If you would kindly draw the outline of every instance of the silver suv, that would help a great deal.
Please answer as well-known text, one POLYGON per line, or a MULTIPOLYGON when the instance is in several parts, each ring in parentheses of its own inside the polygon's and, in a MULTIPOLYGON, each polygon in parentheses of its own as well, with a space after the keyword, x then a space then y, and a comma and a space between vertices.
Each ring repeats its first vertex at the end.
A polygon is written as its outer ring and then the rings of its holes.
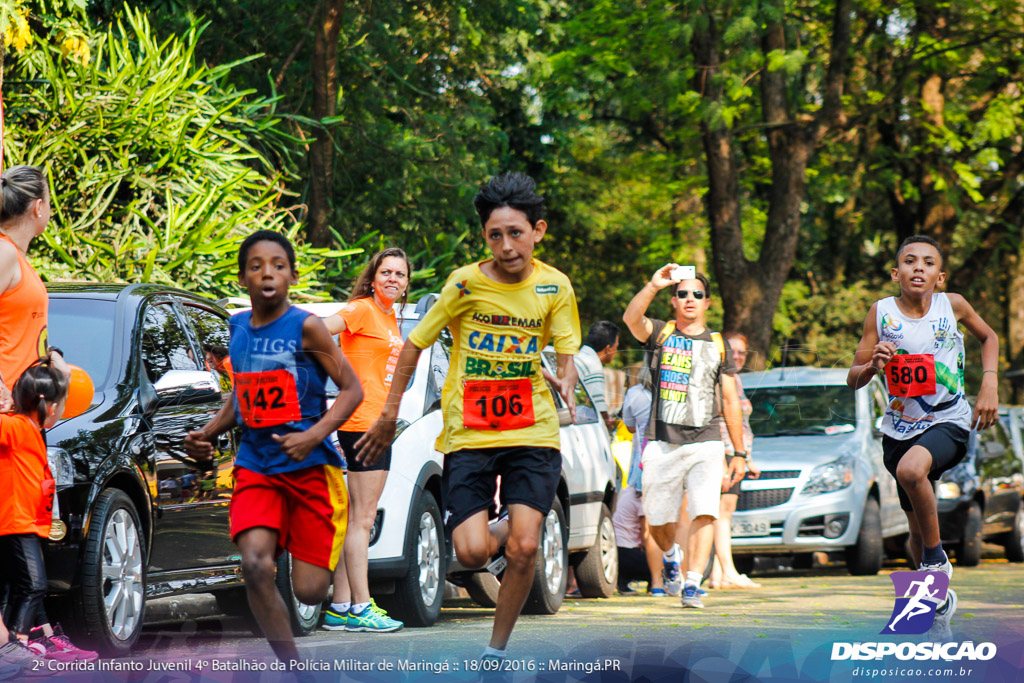
POLYGON ((900 553, 909 528, 899 504, 895 482, 883 466, 880 425, 886 404, 885 390, 877 377, 855 393, 846 386, 846 369, 784 368, 741 375, 744 389, 754 408, 750 420, 754 435, 754 462, 762 471, 759 478, 742 480, 738 506, 732 522, 734 558, 742 572, 752 566, 753 555, 785 554, 798 556, 797 566, 814 551, 843 551, 851 574, 875 574, 881 567, 886 545, 900 553))

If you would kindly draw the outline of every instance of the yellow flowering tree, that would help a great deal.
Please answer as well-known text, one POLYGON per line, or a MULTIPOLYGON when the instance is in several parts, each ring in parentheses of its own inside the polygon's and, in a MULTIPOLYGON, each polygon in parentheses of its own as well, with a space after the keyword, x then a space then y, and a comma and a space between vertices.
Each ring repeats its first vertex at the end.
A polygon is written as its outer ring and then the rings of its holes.
POLYGON ((79 20, 83 18, 87 0, 0 0, 0 87, 2 95, 5 60, 9 49, 20 55, 41 40, 45 42, 58 41, 63 55, 86 64, 90 57, 88 42, 79 20))

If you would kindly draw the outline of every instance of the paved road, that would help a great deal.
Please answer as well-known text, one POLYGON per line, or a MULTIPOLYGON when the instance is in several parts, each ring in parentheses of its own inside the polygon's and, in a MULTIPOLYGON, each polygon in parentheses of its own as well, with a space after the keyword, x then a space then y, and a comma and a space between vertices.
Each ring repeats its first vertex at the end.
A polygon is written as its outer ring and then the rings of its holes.
MULTIPOLYGON (((921 641, 920 637, 878 636, 893 610, 893 589, 887 574, 907 567, 889 566, 877 577, 850 577, 841 565, 802 571, 775 572, 755 577, 765 585, 761 589, 712 591, 703 610, 682 609, 677 599, 640 596, 567 601, 555 616, 522 616, 509 650, 516 668, 505 680, 634 680, 641 677, 678 681, 686 668, 694 681, 727 681, 736 673, 755 676, 749 680, 799 681, 916 680, 931 673, 942 680, 995 682, 1024 680, 1024 565, 1007 564, 1000 555, 988 557, 978 568, 955 568, 953 584, 960 594, 960 607, 953 628, 955 641, 992 642, 998 647, 996 657, 988 662, 904 662, 892 656, 880 661, 831 661, 834 642, 921 641), (883 675, 858 675, 856 667, 885 668, 883 675)), ((300 649, 312 667, 330 667, 334 672, 316 674, 316 680, 475 680, 479 675, 469 671, 489 637, 492 612, 464 599, 446 603, 439 624, 427 629, 408 629, 392 634, 352 634, 321 631, 300 641, 300 649)), ((135 661, 202 661, 208 676, 213 663, 257 661, 268 654, 266 644, 250 635, 239 621, 211 619, 147 626, 135 661)), ((259 673, 245 672, 237 675, 213 673, 211 680, 255 680, 259 673)))

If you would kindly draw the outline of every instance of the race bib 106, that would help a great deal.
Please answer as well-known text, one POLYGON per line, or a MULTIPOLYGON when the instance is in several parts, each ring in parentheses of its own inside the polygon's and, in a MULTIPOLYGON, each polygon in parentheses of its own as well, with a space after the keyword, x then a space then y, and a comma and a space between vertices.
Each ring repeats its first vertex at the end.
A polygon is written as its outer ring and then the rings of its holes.
POLYGON ((886 368, 886 375, 889 392, 891 396, 902 397, 915 397, 931 395, 936 392, 936 376, 934 356, 930 354, 901 354, 893 357, 886 368))
POLYGON ((272 427, 301 419, 301 410, 294 378, 288 370, 280 369, 271 371, 243 373, 234 373, 234 391, 239 409, 246 426, 256 428, 272 427))
POLYGON ((466 380, 464 385, 463 418, 465 428, 480 430, 504 430, 521 429, 535 424, 532 383, 529 377, 515 380, 466 380))

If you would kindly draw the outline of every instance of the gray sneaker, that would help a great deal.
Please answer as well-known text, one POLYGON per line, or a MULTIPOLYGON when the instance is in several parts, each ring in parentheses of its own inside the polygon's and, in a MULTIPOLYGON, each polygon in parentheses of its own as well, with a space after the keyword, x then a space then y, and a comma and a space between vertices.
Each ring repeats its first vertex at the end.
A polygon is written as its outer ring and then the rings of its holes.
POLYGON ((950 622, 958 607, 958 598, 956 593, 951 587, 948 591, 946 601, 940 606, 936 610, 935 618, 932 626, 927 633, 927 637, 929 641, 938 643, 951 641, 953 638, 950 626, 950 622))
POLYGON ((699 587, 693 584, 686 584, 683 589, 681 601, 683 608, 696 608, 700 609, 704 608, 699 587))
POLYGON ((946 574, 951 579, 953 571, 951 563, 947 557, 943 562, 930 564, 922 562, 919 567, 919 571, 940 571, 946 574))
POLYGON ((0 648, 0 680, 12 678, 47 676, 51 674, 43 657, 38 656, 35 652, 15 638, 0 648))

